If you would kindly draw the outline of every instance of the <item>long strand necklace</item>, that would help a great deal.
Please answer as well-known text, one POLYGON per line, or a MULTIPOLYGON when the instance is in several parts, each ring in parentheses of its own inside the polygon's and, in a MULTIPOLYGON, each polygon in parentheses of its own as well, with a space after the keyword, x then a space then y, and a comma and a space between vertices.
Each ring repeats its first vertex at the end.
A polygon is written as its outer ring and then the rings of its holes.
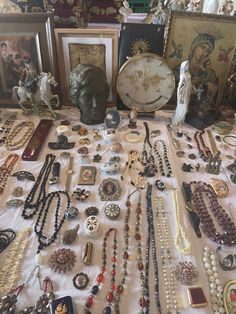
POLYGON ((170 240, 170 233, 168 229, 168 225, 165 208, 164 199, 159 196, 155 199, 156 211, 156 222, 157 232, 159 240, 161 252, 161 257, 162 263, 161 263, 164 282, 165 295, 167 308, 168 311, 167 314, 171 314, 174 309, 177 314, 181 312, 178 311, 179 307, 177 302, 176 291, 176 284, 174 274, 174 268, 172 260, 170 240))
POLYGON ((146 270, 145 274, 146 294, 146 301, 147 299, 146 308, 146 314, 149 314, 150 301, 149 282, 149 277, 150 257, 150 246, 152 250, 152 256, 154 268, 154 288, 155 298, 157 313, 160 314, 162 313, 162 310, 160 300, 159 292, 158 271, 158 264, 156 251, 155 234, 154 226, 153 221, 152 198, 152 185, 148 183, 148 185, 146 195, 146 200, 147 204, 146 209, 147 223, 148 229, 148 233, 146 249, 146 270))
POLYGON ((152 146, 150 142, 150 132, 149 127, 147 122, 144 122, 145 129, 146 135, 144 141, 142 153, 141 161, 144 167, 143 174, 144 176, 149 177, 154 177, 157 172, 157 168, 154 162, 154 158, 152 154, 152 146), (149 154, 146 149, 146 145, 150 146, 149 147, 149 154))
POLYGON ((191 246, 190 242, 187 237, 182 227, 180 219, 180 210, 179 206, 177 190, 175 190, 177 189, 173 190, 173 200, 175 212, 175 218, 177 227, 175 240, 175 244, 180 253, 184 254, 185 255, 189 255, 191 252, 191 246))
MULTIPOLYGON (((102 266, 100 272, 97 276, 96 278, 96 282, 91 289, 90 295, 87 299, 85 303, 84 310, 84 314, 92 314, 91 310, 90 310, 94 300, 95 295, 99 292, 101 284, 102 284, 105 278, 105 275, 107 263, 107 243, 109 236, 113 233, 112 255, 111 261, 112 261, 111 282, 112 291, 114 291, 115 287, 116 264, 117 256, 117 230, 114 228, 110 228, 105 234, 102 247, 103 247, 102 252, 102 266)), ((108 297, 109 295, 109 298, 108 303, 111 298, 112 298, 113 294, 110 290, 107 296, 108 297)), ((108 312, 106 313, 110 313, 112 312, 108 312)))
POLYGON ((142 172, 141 162, 140 159, 138 151, 132 150, 128 152, 128 159, 126 163, 125 164, 125 168, 123 174, 120 178, 121 178, 121 181, 130 186, 139 188, 143 188, 144 186, 142 172))
POLYGON ((139 299, 140 312, 138 313, 142 314, 145 314, 146 310, 145 309, 147 305, 147 301, 146 296, 147 294, 145 280, 144 263, 142 255, 142 242, 140 229, 141 219, 142 210, 141 207, 141 192, 139 195, 139 199, 136 210, 136 216, 135 231, 135 235, 134 237, 136 242, 137 262, 137 267, 139 274, 139 278, 141 289, 141 295, 139 299))
POLYGON ((167 177, 171 177, 172 173, 172 169, 169 160, 168 155, 167 146, 163 140, 157 140, 154 144, 153 149, 156 155, 158 160, 159 168, 161 176, 165 176, 166 175, 167 177), (163 161, 160 153, 159 143, 163 144, 162 145, 163 155, 165 166, 167 170, 167 174, 165 173, 163 161))
POLYGON ((11 132, 10 132, 5 140, 5 144, 8 150, 12 150, 11 151, 19 149, 23 147, 28 141, 32 135, 34 131, 34 123, 31 121, 22 121, 12 128, 11 132), (27 129, 26 130, 23 135, 19 138, 19 135, 23 129, 27 129), (14 140, 17 136, 17 138, 14 142, 14 140))
POLYGON ((215 242, 229 246, 233 246, 236 245, 236 227, 234 223, 230 217, 218 202, 217 200, 217 196, 210 185, 200 181, 198 182, 194 181, 190 183, 192 191, 192 200, 201 221, 201 227, 204 233, 215 242), (221 227, 224 233, 217 231, 212 218, 210 212, 213 214, 216 220, 221 227))
POLYGON ((33 187, 26 199, 22 213, 22 217, 25 219, 29 219, 38 214, 37 220, 35 225, 34 230, 38 238, 39 245, 37 253, 45 247, 48 246, 55 241, 60 230, 65 220, 65 212, 69 208, 71 204, 69 196, 67 192, 63 191, 59 191, 53 192, 46 194, 46 184, 53 164, 55 159, 55 156, 49 153, 46 157, 45 162, 33 187), (54 218, 55 220, 53 226, 54 229, 51 238, 42 233, 46 224, 48 214, 51 204, 55 198, 57 202, 54 218), (65 211, 61 210, 62 204, 62 197, 64 197, 66 202, 65 211), (59 220, 59 215, 61 217, 59 220), (38 196, 35 195, 38 193, 38 196))
POLYGON ((205 144, 202 136, 204 132, 202 130, 201 132, 197 131, 196 131, 194 135, 194 138, 197 145, 197 147, 199 154, 200 158, 201 158, 205 161, 206 161, 210 158, 211 154, 210 150, 209 149, 205 144))
POLYGON ((19 158, 20 157, 16 154, 10 154, 5 160, 5 161, 0 167, 0 194, 2 194, 6 185, 8 178, 15 164, 19 158))

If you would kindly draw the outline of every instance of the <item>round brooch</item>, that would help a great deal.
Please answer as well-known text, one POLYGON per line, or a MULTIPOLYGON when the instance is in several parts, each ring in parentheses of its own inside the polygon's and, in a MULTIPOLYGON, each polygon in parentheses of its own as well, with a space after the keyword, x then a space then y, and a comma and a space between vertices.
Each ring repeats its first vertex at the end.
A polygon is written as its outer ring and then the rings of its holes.
POLYGON ((120 207, 118 205, 114 204, 110 204, 105 207, 104 212, 107 218, 111 220, 114 220, 118 218, 120 214, 120 207))
POLYGON ((198 271, 194 265, 190 262, 186 262, 188 261, 184 262, 179 262, 175 269, 175 276, 177 281, 184 285, 190 286, 195 285, 198 279, 198 271))
POLYGON ((84 189, 76 188, 77 189, 73 191, 72 196, 75 199, 79 201, 83 201, 87 200, 90 194, 90 191, 84 189))
POLYGON ((211 178, 211 184, 212 188, 217 196, 221 198, 226 197, 227 197, 229 193, 229 189, 225 181, 224 181, 220 179, 211 178))
POLYGON ((87 217, 92 216, 97 216, 99 212, 99 209, 96 207, 93 206, 89 207, 85 209, 85 213, 87 217))
POLYGON ((74 287, 80 290, 80 289, 84 289, 87 285, 89 281, 89 279, 87 275, 88 274, 86 274, 82 272, 80 273, 79 273, 73 277, 73 283, 74 287))
POLYGON ((76 258, 75 254, 72 250, 63 248, 56 251, 50 256, 49 261, 49 266, 54 272, 59 273, 66 273, 67 271, 71 271, 74 266, 75 262, 76 262, 76 258))
POLYGON ((122 192, 119 181, 116 179, 109 178, 103 180, 99 187, 99 195, 101 200, 104 201, 115 201, 119 200, 119 198, 122 192))
POLYGON ((85 222, 85 227, 86 231, 89 236, 94 236, 92 235, 97 234, 99 227, 99 221, 97 217, 95 216, 91 216, 87 217, 87 218, 85 222))

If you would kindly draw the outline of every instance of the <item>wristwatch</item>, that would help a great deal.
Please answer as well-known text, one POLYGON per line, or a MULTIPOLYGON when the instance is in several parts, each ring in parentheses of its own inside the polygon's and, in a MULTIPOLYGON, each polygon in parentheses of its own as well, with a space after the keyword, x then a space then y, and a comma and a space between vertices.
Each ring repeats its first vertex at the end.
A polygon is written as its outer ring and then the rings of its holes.
POLYGON ((173 73, 163 58, 155 54, 149 53, 141 53, 130 58, 125 62, 118 73, 117 82, 117 91, 121 99, 126 106, 131 109, 135 108, 139 112, 151 112, 160 108, 166 104, 173 94, 175 87, 175 78, 173 73))

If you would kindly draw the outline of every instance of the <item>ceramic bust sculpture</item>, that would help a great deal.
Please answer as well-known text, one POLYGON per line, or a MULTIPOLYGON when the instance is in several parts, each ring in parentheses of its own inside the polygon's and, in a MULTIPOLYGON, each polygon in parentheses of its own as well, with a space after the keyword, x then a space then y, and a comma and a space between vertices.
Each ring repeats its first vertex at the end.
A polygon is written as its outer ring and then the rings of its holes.
POLYGON ((179 125, 180 123, 184 121, 187 111, 190 99, 191 92, 192 90, 191 75, 189 71, 189 61, 184 61, 181 63, 180 70, 180 76, 177 91, 177 106, 174 114, 172 118, 172 124, 175 126, 179 125))
POLYGON ((103 70, 95 66, 91 65, 85 65, 79 64, 76 68, 71 71, 70 76, 70 81, 69 85, 71 101, 75 105, 80 109, 81 114, 80 121, 87 125, 91 125, 100 124, 104 122, 106 112, 107 104, 107 100, 109 93, 109 87, 106 79, 106 75, 103 70))

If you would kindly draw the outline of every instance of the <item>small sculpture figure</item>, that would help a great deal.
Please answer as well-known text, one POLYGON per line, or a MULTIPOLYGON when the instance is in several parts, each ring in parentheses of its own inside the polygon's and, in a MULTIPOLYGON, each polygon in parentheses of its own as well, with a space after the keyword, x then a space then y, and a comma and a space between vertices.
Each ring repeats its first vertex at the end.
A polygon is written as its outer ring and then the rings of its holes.
POLYGON ((192 87, 191 79, 191 75, 189 71, 189 61, 184 61, 181 63, 180 70, 180 78, 177 90, 177 106, 174 114, 172 118, 172 124, 177 127, 180 123, 184 121, 187 111, 191 93, 192 87))
POLYGON ((225 0, 219 8, 219 9, 218 13, 222 15, 232 15, 234 10, 234 2, 231 0, 225 0))
POLYGON ((194 12, 201 12, 202 8, 202 1, 200 0, 191 0, 189 4, 187 6, 187 11, 194 12))
POLYGON ((95 66, 91 65, 87 65, 79 64, 70 74, 70 85, 69 83, 71 101, 75 105, 80 109, 81 113, 80 119, 84 124, 91 125, 99 124, 103 123, 105 118, 107 105, 107 100, 109 93, 109 87, 106 79, 106 75, 103 70, 95 66))
POLYGON ((150 13, 152 13, 152 22, 153 24, 162 25, 166 25, 168 20, 169 12, 167 5, 162 5, 164 4, 160 3, 158 5, 150 10, 150 13))
POLYGON ((136 120, 138 113, 136 109, 137 108, 132 108, 132 109, 129 114, 130 119, 129 121, 128 128, 132 129, 136 129, 137 128, 137 124, 136 120))
POLYGON ((129 5, 128 1, 123 1, 123 6, 120 7, 119 12, 123 17, 123 22, 127 23, 128 17, 128 16, 132 14, 132 10, 129 6, 129 5))
POLYGON ((75 143, 76 142, 68 142, 68 138, 64 135, 59 135, 57 141, 58 142, 49 142, 48 145, 49 148, 54 150, 65 149, 72 149, 74 147, 75 143))
POLYGON ((51 101, 54 97, 56 100, 56 108, 60 104, 58 95, 52 95, 51 90, 51 85, 55 87, 58 85, 51 73, 42 72, 39 76, 36 73, 34 68, 30 62, 26 61, 26 67, 23 72, 21 78, 19 82, 19 86, 14 86, 12 92, 12 96, 15 101, 17 101, 20 106, 23 110, 23 113, 27 113, 26 109, 23 104, 29 99, 33 106, 41 104, 45 104, 48 108, 52 116, 55 118, 56 114, 53 110, 51 105, 51 101))
POLYGON ((182 168, 181 169, 185 172, 191 172, 191 171, 193 168, 191 164, 189 164, 183 163, 182 168))
POLYGON ((215 155, 211 155, 211 156, 208 161, 208 164, 206 166, 206 172, 212 174, 218 175, 220 171, 220 167, 222 160, 220 158, 220 152, 218 151, 215 155))

